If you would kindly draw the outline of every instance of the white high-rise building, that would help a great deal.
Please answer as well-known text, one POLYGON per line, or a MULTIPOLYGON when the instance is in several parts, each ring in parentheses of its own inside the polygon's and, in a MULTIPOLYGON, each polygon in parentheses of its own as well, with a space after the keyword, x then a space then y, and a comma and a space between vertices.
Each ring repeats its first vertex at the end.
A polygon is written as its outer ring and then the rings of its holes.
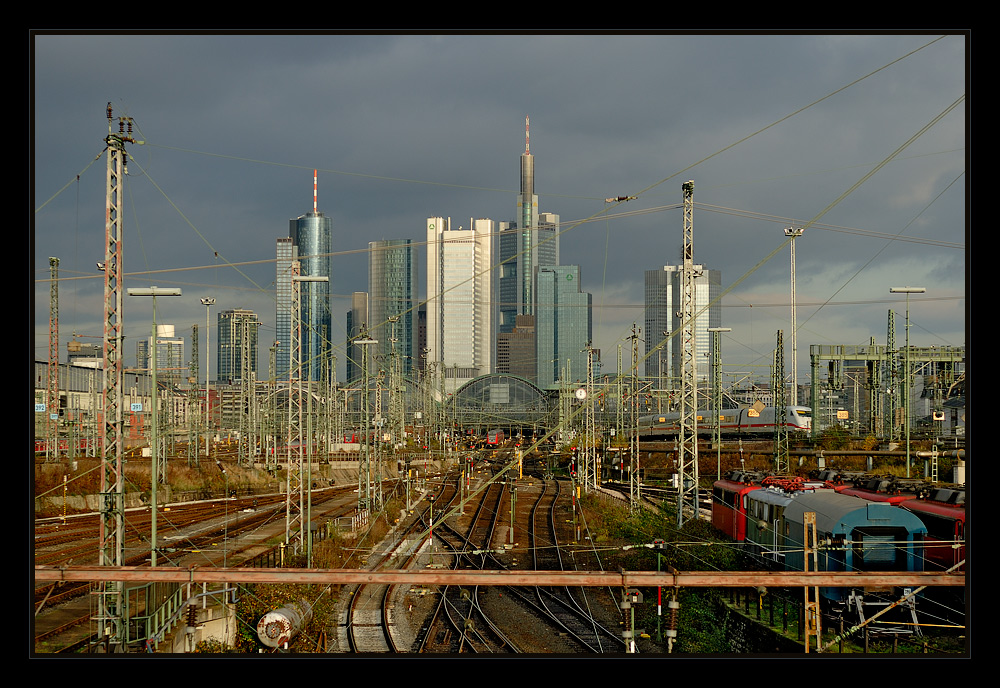
MULTIPOLYGON (((642 334, 645 344, 645 372, 647 377, 668 389, 678 388, 680 384, 682 351, 679 336, 667 338, 664 333, 674 333, 680 329, 682 324, 680 316, 682 292, 681 279, 682 266, 666 265, 662 269, 645 271, 645 330, 642 334)), ((721 289, 721 271, 706 269, 700 264, 695 264, 695 309, 697 314, 694 325, 694 332, 698 365, 697 376, 700 381, 710 379, 710 369, 712 338, 708 328, 721 326, 721 304, 716 301, 721 289), (707 307, 714 300, 714 305, 707 307)))
POLYGON ((470 219, 470 226, 451 229, 451 218, 433 217, 427 219, 427 364, 444 377, 445 393, 451 393, 473 378, 494 372, 495 315, 492 306, 494 223, 491 219, 470 219))

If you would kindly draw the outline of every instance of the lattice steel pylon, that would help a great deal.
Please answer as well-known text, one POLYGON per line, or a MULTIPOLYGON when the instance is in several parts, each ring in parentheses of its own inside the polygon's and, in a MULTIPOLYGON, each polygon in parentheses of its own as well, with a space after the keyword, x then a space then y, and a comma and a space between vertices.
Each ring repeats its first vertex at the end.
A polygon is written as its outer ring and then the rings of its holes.
POLYGON ((638 378, 637 374, 638 356, 639 328, 633 323, 631 339, 632 345, 631 382, 629 393, 630 421, 630 478, 629 482, 630 496, 630 508, 632 512, 639 511, 641 504, 641 482, 639 476, 640 468, 639 464, 638 409, 638 378))
POLYGON ((681 324, 680 328, 681 376, 678 446, 678 470, 679 476, 677 514, 677 527, 682 526, 685 520, 684 511, 686 505, 698 519, 698 500, 697 389, 697 345, 695 333, 695 270, 693 260, 693 180, 682 184, 683 196, 683 257, 681 275, 681 324))
POLYGON ((362 325, 359 337, 354 340, 354 344, 362 346, 362 416, 363 420, 361 430, 361 462, 359 468, 358 511, 363 517, 376 510, 378 498, 375 493, 376 487, 375 473, 377 472, 377 460, 373 459, 371 444, 370 389, 369 353, 368 347, 379 342, 370 338, 368 334, 367 325, 362 325))
MULTIPOLYGON (((127 173, 126 143, 136 143, 132 136, 132 118, 118 117, 118 133, 113 130, 112 106, 107 104, 108 134, 105 140, 107 155, 105 255, 103 266, 104 280, 103 371, 104 379, 103 420, 103 441, 99 543, 99 564, 103 566, 121 566, 123 559, 124 525, 123 437, 124 370, 123 365, 123 268, 121 198, 123 178, 127 173)), ((121 581, 104 581, 99 584, 95 620, 100 625, 99 632, 113 648, 119 649, 124 640, 124 587, 121 581)))
POLYGON ((885 412, 886 422, 886 437, 890 440, 895 440, 899 438, 900 423, 898 418, 899 414, 899 401, 904 393, 901 383, 900 363, 895 343, 894 318, 894 311, 889 309, 887 319, 887 345, 886 349, 887 363, 885 369, 887 377, 886 388, 889 398, 888 407, 885 412))
POLYGON ((250 330, 260 324, 253 320, 246 318, 238 323, 241 329, 240 356, 241 365, 240 408, 239 422, 240 426, 240 439, 238 444, 240 465, 247 467, 252 466, 257 444, 257 431, 256 420, 257 416, 256 401, 256 372, 252 367, 253 360, 252 343, 256 344, 256 338, 250 330))
POLYGON ((302 427, 302 397, 301 334, 302 327, 301 316, 301 282, 296 279, 300 274, 301 266, 300 261, 293 261, 291 268, 291 286, 292 284, 288 405, 288 428, 286 446, 287 455, 286 476, 286 518, 285 545, 294 543, 293 551, 300 552, 303 544, 303 491, 302 470, 304 446, 302 427))
POLYGON ((59 357, 58 318, 59 314, 58 291, 58 274, 59 258, 49 257, 50 271, 50 302, 46 408, 46 459, 58 458, 59 454, 59 357))
POLYGON ((772 381, 774 423, 774 461, 776 474, 786 475, 789 469, 788 450, 788 433, 786 421, 787 415, 785 391, 783 336, 783 331, 778 330, 774 358, 772 381))
POLYGON ((588 491, 598 488, 600 484, 600 462, 598 457, 597 444, 598 437, 594 407, 594 382, 593 377, 594 373, 593 358, 595 350, 589 341, 587 347, 587 378, 585 399, 585 415, 586 459, 584 463, 584 475, 581 481, 585 484, 588 491))
POLYGON ((198 446, 198 436, 200 425, 200 416, 195 411, 199 406, 199 348, 198 325, 193 323, 191 336, 192 346, 192 354, 189 366, 190 376, 188 395, 188 419, 189 423, 188 444, 188 467, 199 467, 198 446))

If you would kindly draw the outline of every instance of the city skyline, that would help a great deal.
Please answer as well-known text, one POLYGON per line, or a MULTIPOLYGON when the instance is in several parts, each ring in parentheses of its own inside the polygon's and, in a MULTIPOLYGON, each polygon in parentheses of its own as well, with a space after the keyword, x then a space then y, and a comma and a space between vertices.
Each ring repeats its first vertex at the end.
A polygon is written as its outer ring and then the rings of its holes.
MULTIPOLYGON (((105 173, 99 155, 106 130, 105 105, 135 118, 143 144, 130 147, 124 246, 126 285, 183 285, 184 297, 163 303, 159 320, 175 323, 179 335, 190 340, 190 325, 206 322, 199 297, 216 297, 215 311, 244 306, 262 315, 261 347, 275 340, 275 229, 304 210, 312 194, 312 171, 318 169, 322 208, 333 221, 330 325, 342 380, 349 297, 366 285, 367 244, 386 236, 418 237, 411 229, 435 214, 511 221, 521 192, 512 158, 526 146, 524 120, 530 114, 535 195, 544 209, 560 214, 560 263, 581 265, 593 300, 594 346, 609 353, 643 322, 643 272, 679 260, 681 183, 695 180, 694 261, 724 272, 723 314, 725 363, 766 373, 776 329, 789 329, 788 225, 807 226, 797 242, 799 377, 807 365, 809 344, 884 342, 887 309, 902 315, 903 300, 887 290, 904 284, 928 287, 911 301, 911 341, 916 345, 964 346, 966 329, 965 108, 947 109, 965 94, 967 53, 965 36, 903 35, 584 37, 240 37, 37 36, 34 43, 34 351, 42 359, 47 345, 47 256, 60 257, 60 360, 74 331, 82 339, 100 334, 100 278, 93 266, 101 257, 105 173), (331 105, 275 110, 300 84, 295 70, 324 74, 324 87, 354 109, 331 105), (474 94, 450 66, 456 62, 481 82, 474 94), (302 58, 289 66, 280 57, 293 44, 302 58), (527 90, 515 99, 505 79, 527 90), (697 62, 694 80, 682 75, 697 62), (127 61, 108 58, 125 49, 127 61)), ((126 365, 135 351, 128 341, 149 335, 148 313, 125 303, 126 365)))

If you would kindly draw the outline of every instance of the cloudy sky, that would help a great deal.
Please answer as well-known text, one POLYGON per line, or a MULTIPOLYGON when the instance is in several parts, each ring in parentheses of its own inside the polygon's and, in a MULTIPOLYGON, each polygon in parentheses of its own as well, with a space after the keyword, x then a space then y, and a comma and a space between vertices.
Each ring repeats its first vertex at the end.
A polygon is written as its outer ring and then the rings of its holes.
MULTIPOLYGON (((343 332, 351 292, 367 290, 367 244, 374 239, 423 238, 426 217, 514 219, 527 115, 540 210, 562 216, 561 263, 581 265, 583 288, 594 295, 594 344, 604 351, 604 370, 615 370, 618 344, 628 353, 632 324, 643 325, 643 271, 679 262, 682 239, 681 185, 694 180, 694 261, 722 271, 723 298, 724 353, 727 370, 750 372, 766 380, 778 329, 790 347, 790 254, 783 228, 807 227, 796 245, 799 375, 807 374, 809 344, 885 344, 888 310, 896 311, 896 338, 902 342, 905 301, 889 287, 922 285, 928 292, 910 298, 912 344, 957 347, 966 344, 966 35, 910 35, 434 36, 428 35, 116 36, 35 34, 33 42, 33 303, 35 359, 47 358, 50 255, 59 258, 61 358, 74 331, 85 343, 102 334, 102 280, 94 265, 103 259, 107 114, 132 117, 140 144, 131 146, 124 205, 125 287, 181 286, 183 297, 157 300, 158 322, 173 323, 185 339, 197 323, 204 343, 205 296, 213 296, 212 342, 218 309, 250 308, 261 316, 261 375, 274 333, 275 238, 287 236, 289 220, 312 210, 313 170, 318 169, 318 207, 334 221, 333 330, 343 332), (610 205, 604 199, 627 194, 637 199, 610 205)), ((149 333, 149 299, 125 299, 126 365, 134 364, 135 341, 149 333)))

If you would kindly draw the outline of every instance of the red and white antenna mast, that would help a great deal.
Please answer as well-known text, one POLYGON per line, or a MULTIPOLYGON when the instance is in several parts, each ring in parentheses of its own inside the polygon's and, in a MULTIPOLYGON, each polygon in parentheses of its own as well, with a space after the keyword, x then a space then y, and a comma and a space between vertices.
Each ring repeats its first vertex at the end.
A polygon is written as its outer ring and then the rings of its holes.
POLYGON ((317 170, 314 169, 314 176, 313 199, 313 213, 316 214, 317 212, 317 170))
POLYGON ((530 117, 526 116, 525 137, 525 153, 530 155, 529 144, 529 118, 530 117))

